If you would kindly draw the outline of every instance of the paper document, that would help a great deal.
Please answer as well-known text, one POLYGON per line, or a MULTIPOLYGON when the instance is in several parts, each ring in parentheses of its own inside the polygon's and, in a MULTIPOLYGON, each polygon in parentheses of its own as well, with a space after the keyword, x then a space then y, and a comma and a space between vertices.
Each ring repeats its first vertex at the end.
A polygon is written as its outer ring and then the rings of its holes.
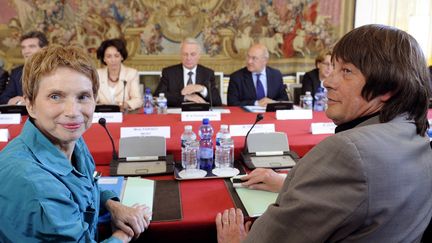
POLYGON ((116 176, 112 177, 102 177, 98 180, 98 184, 102 191, 103 190, 110 190, 115 192, 120 199, 122 198, 123 187, 124 183, 124 177, 122 176, 116 176))
POLYGON ((258 106, 244 106, 244 110, 245 109, 250 112, 257 113, 261 113, 266 112, 266 107, 258 106))
POLYGON ((259 190, 253 190, 245 188, 235 188, 236 191, 245 208, 247 212, 250 217, 257 217, 262 215, 266 210, 269 205, 274 203, 277 199, 278 193, 271 192, 259 190))
POLYGON ((153 180, 143 179, 139 177, 128 177, 126 183, 123 196, 122 203, 127 206, 131 206, 135 204, 144 204, 152 210, 153 206, 154 190, 155 183, 153 180))

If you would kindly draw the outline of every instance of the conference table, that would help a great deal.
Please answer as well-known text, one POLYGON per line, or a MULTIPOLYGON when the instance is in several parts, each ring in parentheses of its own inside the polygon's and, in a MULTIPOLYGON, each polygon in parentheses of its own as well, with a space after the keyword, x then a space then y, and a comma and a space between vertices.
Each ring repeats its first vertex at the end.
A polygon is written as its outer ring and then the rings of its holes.
MULTIPOLYGON (((216 230, 214 220, 217 213, 229 208, 234 207, 234 203, 223 179, 207 179, 203 180, 179 180, 179 187, 182 216, 181 220, 159 222, 153 221, 146 232, 138 240, 145 242, 216 242, 216 230)), ((198 134, 198 130, 201 122, 197 121, 189 122, 181 122, 181 114, 157 114, 145 115, 140 112, 135 114, 124 114, 122 123, 108 123, 107 126, 113 137, 118 152, 121 127, 170 126, 170 138, 166 139, 167 154, 173 154, 176 161, 180 161, 181 149, 180 137, 184 130, 184 125, 192 125, 194 132, 198 134)), ((313 112, 313 118, 306 120, 277 120, 275 111, 264 113, 264 119, 258 124, 274 124, 276 132, 285 132, 288 138, 290 150, 294 151, 302 158, 311 148, 329 135, 311 135, 311 123, 324 122, 332 122, 326 117, 324 112, 313 112)), ((93 124, 89 130, 84 134, 84 138, 95 160, 98 170, 104 175, 109 176, 109 164, 112 158, 112 148, 111 143, 104 129, 98 124, 93 124)), ((234 125, 252 124, 255 120, 257 114, 246 111, 239 107, 223 107, 231 112, 221 114, 221 121, 210 121, 216 133, 219 129, 221 124, 234 125)), ((7 128, 12 139, 18 135, 22 128, 25 119, 18 125, 0 125, 0 128, 7 128)), ((233 137, 236 157, 237 160, 244 144, 244 136, 233 137)), ((157 180, 175 180, 174 175, 164 175, 160 176, 149 176, 145 178, 157 180)), ((0 150, 8 143, 0 142, 0 150)))

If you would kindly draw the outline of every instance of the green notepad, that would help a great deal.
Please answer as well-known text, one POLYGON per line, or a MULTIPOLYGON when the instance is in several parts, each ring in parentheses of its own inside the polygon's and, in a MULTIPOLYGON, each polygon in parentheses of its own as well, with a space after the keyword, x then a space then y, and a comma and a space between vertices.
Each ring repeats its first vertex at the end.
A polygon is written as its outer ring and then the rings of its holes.
POLYGON ((275 203, 278 193, 271 192, 258 190, 253 190, 245 188, 235 188, 236 191, 246 210, 250 217, 257 217, 263 214, 269 205, 275 203))
POLYGON ((139 177, 128 177, 126 183, 123 196, 122 202, 124 205, 131 206, 135 204, 144 204, 151 209, 153 208, 154 187, 155 183, 153 180, 143 179, 139 177))

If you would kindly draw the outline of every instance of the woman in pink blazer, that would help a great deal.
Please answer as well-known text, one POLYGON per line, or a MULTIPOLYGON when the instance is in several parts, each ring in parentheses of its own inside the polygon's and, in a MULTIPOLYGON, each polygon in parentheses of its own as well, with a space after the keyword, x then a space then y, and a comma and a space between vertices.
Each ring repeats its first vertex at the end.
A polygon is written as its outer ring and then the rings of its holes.
POLYGON ((122 110, 133 110, 141 107, 143 104, 142 92, 140 91, 138 73, 136 69, 130 68, 121 63, 127 58, 128 54, 124 40, 118 39, 110 39, 102 42, 97 51, 97 57, 105 67, 97 70, 99 76, 100 86, 97 99, 97 104, 110 104, 119 105, 122 110))

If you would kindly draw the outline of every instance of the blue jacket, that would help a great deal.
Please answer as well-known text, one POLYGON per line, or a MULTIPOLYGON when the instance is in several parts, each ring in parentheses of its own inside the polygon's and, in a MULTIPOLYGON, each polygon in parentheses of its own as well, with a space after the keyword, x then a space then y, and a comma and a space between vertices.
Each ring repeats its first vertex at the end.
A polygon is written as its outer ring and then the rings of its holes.
MULTIPOLYGON (((31 121, 27 120, 20 135, 9 143, 0 153, 0 178, 2 178, 2 185, 0 189, 0 240, 7 242, 92 242, 96 240, 97 230, 97 222, 100 209, 108 199, 117 197, 113 191, 100 191, 96 181, 93 177, 95 165, 90 153, 82 138, 77 141, 74 149, 73 156, 76 162, 74 167, 63 153, 46 138, 34 125, 31 121)), ((116 237, 111 237, 106 241, 120 241, 116 237)))

